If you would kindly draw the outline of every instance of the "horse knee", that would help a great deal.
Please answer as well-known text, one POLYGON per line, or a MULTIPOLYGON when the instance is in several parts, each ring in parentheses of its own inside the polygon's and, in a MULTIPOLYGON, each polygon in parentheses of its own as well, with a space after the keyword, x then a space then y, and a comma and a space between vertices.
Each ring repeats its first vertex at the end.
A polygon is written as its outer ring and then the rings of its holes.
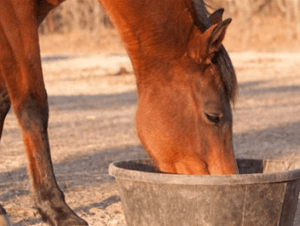
POLYGON ((48 114, 49 116, 48 109, 47 96, 46 94, 41 98, 36 95, 32 94, 30 94, 23 97, 22 100, 15 104, 14 109, 18 119, 20 125, 23 130, 32 130, 35 128, 40 130, 44 130, 47 128, 48 122, 48 114))

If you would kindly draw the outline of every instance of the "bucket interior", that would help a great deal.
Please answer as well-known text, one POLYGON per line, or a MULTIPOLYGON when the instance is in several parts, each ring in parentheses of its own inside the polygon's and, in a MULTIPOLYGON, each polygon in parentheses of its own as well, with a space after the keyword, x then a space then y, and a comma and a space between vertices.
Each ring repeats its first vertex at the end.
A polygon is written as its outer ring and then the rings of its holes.
MULTIPOLYGON (((240 175, 241 174, 248 174, 259 173, 263 173, 266 163, 264 160, 248 159, 237 159, 237 163, 240 175)), ((151 160, 140 160, 137 162, 130 162, 132 161, 123 162, 118 166, 121 168, 129 170, 140 171, 145 172, 160 173, 159 171, 152 162, 151 160)))

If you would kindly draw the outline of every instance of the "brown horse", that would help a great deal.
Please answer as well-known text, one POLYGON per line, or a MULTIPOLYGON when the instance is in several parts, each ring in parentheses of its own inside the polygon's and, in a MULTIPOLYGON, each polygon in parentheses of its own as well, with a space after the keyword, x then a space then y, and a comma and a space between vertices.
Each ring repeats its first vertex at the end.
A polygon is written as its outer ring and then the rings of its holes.
MULTIPOLYGON (((195 1, 189 0, 99 0, 112 20, 125 46, 133 65, 137 83, 139 102, 136 118, 137 131, 142 143, 160 170, 167 173, 192 174, 232 174, 237 172, 232 146, 232 123, 231 104, 234 100, 237 84, 235 74, 230 60, 222 44, 226 30, 232 19, 222 20, 223 10, 218 10, 209 17, 202 0, 195 1)), ((41 61, 38 39, 38 26, 52 9, 60 4, 62 0, 6 0, 0 2, 0 136, 2 131, 4 120, 11 104, 16 115, 21 128, 28 160, 28 170, 31 178, 33 199, 43 219, 51 225, 65 226, 70 225, 88 225, 85 221, 79 218, 64 201, 64 195, 58 186, 54 176, 47 133, 48 117, 48 102, 42 74, 41 61)), ((0 205, 0 215, 5 216, 5 211, 0 205)))

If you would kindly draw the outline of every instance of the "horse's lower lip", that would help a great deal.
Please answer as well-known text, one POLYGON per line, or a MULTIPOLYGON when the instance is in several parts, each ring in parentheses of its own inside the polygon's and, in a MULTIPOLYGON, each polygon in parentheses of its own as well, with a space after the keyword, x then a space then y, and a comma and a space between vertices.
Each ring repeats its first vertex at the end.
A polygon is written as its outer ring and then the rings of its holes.
MULTIPOLYGON (((163 174, 154 170, 150 160, 136 160, 115 162, 110 165, 109 171, 110 175, 114 176, 120 188, 120 194, 128 226, 129 225, 140 225, 139 222, 146 222, 142 225, 203 225, 204 221, 208 225, 218 225, 218 222, 222 222, 222 225, 230 225, 230 222, 244 222, 244 225, 279 225, 280 221, 286 222, 285 226, 292 225, 296 210, 300 184, 300 169, 290 170, 284 168, 287 164, 282 164, 282 161, 269 160, 237 159, 239 169, 242 174, 238 175, 210 176, 205 175, 201 176, 187 175, 163 174), (263 222, 263 224, 251 224, 251 222, 263 222)), ((234 225, 242 225, 238 223, 234 225)))

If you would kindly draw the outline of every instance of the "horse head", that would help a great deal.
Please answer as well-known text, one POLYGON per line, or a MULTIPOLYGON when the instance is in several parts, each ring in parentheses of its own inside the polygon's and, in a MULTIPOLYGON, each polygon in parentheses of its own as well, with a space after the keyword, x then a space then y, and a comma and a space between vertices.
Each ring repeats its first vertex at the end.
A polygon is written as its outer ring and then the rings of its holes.
POLYGON ((222 43, 231 19, 222 20, 222 9, 212 14, 209 19, 211 24, 202 32, 195 22, 191 27, 185 52, 181 57, 169 62, 167 68, 160 73, 168 74, 154 85, 153 79, 149 89, 145 95, 140 95, 139 107, 137 113, 137 128, 140 139, 148 152, 161 171, 169 173, 192 174, 228 174, 237 173, 237 169, 232 144, 232 119, 231 104, 234 100, 235 94, 237 89, 235 73, 229 57, 222 43))

